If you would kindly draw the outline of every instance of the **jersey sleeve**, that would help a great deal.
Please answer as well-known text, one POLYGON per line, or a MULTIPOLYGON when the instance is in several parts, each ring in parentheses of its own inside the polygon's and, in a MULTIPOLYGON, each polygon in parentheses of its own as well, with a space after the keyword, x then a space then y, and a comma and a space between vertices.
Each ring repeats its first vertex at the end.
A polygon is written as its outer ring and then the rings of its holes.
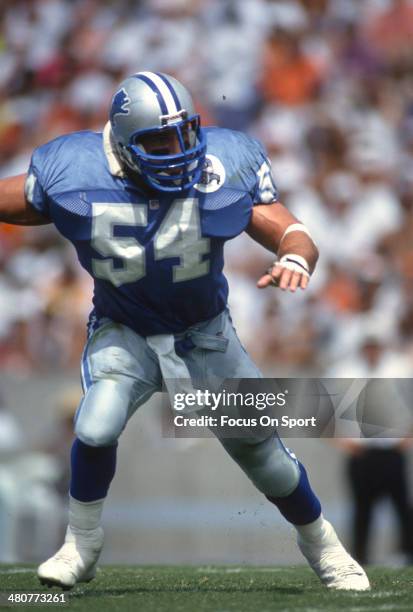
POLYGON ((34 208, 44 216, 49 219, 51 218, 51 201, 49 194, 58 182, 60 174, 58 165, 55 161, 58 159, 59 145, 57 141, 52 141, 35 149, 33 153, 27 175, 25 186, 25 194, 28 201, 34 208))
POLYGON ((256 167, 255 174, 255 184, 251 193, 254 205, 259 204, 271 204, 278 201, 278 193, 272 173, 271 165, 263 145, 254 139, 254 166, 256 167))

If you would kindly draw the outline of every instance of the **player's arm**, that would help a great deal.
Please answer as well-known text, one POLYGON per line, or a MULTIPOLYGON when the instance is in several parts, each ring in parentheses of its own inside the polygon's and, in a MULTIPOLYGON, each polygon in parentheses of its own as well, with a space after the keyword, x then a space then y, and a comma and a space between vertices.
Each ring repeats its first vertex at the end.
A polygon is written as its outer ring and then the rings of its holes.
POLYGON ((275 284, 284 290, 288 289, 294 292, 297 288, 306 289, 310 276, 314 269, 318 258, 318 250, 306 227, 280 203, 266 205, 257 205, 253 207, 251 218, 246 231, 257 242, 277 255, 278 259, 264 275, 259 279, 257 285, 260 289, 275 284))
POLYGON ((16 225, 41 225, 51 223, 48 219, 39 213, 28 201, 25 195, 25 190, 26 174, 0 179, 0 222, 16 225))

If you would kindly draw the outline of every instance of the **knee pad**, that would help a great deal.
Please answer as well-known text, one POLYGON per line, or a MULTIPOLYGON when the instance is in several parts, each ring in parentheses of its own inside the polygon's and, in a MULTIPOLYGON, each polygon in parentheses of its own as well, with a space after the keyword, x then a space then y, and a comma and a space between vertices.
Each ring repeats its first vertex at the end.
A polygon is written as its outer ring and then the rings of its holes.
POLYGON ((296 487, 299 481, 300 473, 297 461, 286 449, 277 436, 272 436, 263 441, 253 444, 238 440, 222 440, 224 447, 259 490, 266 495, 272 497, 283 497, 289 495, 296 487))
POLYGON ((105 379, 99 380, 92 384, 82 401, 75 419, 75 434, 83 443, 93 447, 114 445, 126 425, 130 412, 130 408, 133 402, 133 391, 134 381, 126 377, 120 377, 116 379, 105 379))

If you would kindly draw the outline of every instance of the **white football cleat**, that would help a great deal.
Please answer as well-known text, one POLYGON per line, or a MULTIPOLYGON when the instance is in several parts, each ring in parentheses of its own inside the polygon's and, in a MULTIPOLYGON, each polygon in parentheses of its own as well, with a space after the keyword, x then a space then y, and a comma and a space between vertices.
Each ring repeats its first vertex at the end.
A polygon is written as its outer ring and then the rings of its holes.
POLYGON ((99 556, 103 546, 103 530, 101 527, 89 530, 82 530, 69 527, 66 532, 65 542, 56 554, 40 565, 37 572, 38 577, 41 583, 48 586, 59 586, 65 590, 70 590, 77 582, 88 582, 94 578, 96 573, 96 567, 99 556))
POLYGON ((300 549, 314 571, 318 576, 323 584, 329 588, 337 590, 347 590, 364 591, 370 589, 370 585, 367 575, 361 566, 348 554, 338 538, 337 534, 331 524, 324 519, 322 526, 322 535, 318 538, 305 538, 299 534, 297 542, 300 549))

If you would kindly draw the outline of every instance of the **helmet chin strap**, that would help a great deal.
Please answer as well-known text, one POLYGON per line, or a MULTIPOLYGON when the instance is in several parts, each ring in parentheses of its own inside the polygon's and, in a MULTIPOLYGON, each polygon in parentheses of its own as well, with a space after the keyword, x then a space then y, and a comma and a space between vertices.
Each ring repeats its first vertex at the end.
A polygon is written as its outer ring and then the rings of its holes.
POLYGON ((137 164, 134 163, 132 159, 130 159, 130 154, 125 147, 123 147, 117 143, 115 143, 116 149, 116 153, 120 163, 127 166, 131 170, 137 174, 142 175, 141 171, 137 164))

